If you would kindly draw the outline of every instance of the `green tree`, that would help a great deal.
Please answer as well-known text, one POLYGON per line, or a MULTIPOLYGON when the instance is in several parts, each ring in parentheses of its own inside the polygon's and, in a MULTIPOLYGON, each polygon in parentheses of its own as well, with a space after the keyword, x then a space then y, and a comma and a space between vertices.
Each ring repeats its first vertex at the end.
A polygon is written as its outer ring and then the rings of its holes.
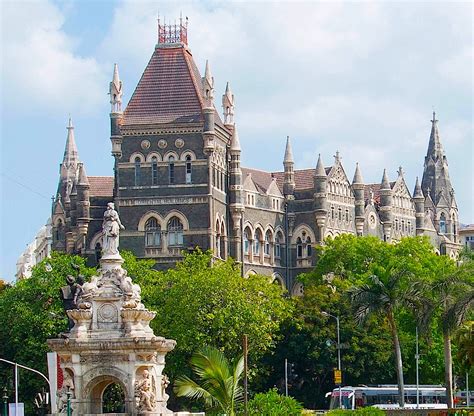
POLYGON ((240 384, 244 368, 244 360, 242 355, 233 365, 229 363, 222 352, 215 348, 211 347, 204 347, 194 353, 190 361, 192 369, 198 380, 197 382, 186 376, 182 376, 176 380, 174 390, 177 395, 186 397, 193 400, 202 399, 208 408, 218 408, 225 414, 229 416, 235 416, 235 411, 236 407, 242 400, 243 394, 243 390, 240 384))
POLYGON ((279 337, 281 322, 292 314, 292 301, 282 296, 284 292, 278 285, 270 283, 267 277, 257 275, 244 279, 240 275, 239 268, 231 261, 213 261, 211 253, 198 252, 191 254, 186 254, 182 262, 178 263, 176 267, 163 272, 152 270, 152 263, 148 261, 138 261, 128 253, 122 253, 126 261, 124 265, 128 272, 142 288, 142 301, 151 310, 157 311, 157 317, 150 323, 155 333, 177 341, 176 349, 167 356, 167 371, 172 380, 182 374, 192 353, 204 345, 215 345, 227 356, 237 356, 242 353, 241 344, 243 335, 247 333, 249 341, 249 363, 255 367, 257 360, 265 353, 273 349, 279 337))
POLYGON ((334 274, 350 281, 354 285, 349 291, 356 319, 361 322, 371 315, 383 316, 387 321, 391 336, 393 341, 400 405, 404 406, 404 388, 403 363, 396 318, 396 314, 401 310, 419 310, 421 302, 421 294, 426 281, 433 273, 435 268, 426 258, 433 254, 432 247, 427 240, 420 238, 406 238, 397 244, 388 244, 374 237, 358 237, 346 235, 327 242, 320 252, 318 264, 315 271, 315 275, 321 277, 334 274))
MULTIPOLYGON (((78 267, 83 275, 89 276, 95 271, 85 267, 84 258, 62 254, 53 252, 51 257, 33 267, 31 278, 21 280, 12 285, 7 287, 0 292, 0 357, 37 369, 46 375, 47 371, 46 354, 49 350, 45 340, 56 336, 67 329, 67 319, 59 295, 60 288, 66 284, 65 278, 68 274, 75 275, 78 267)), ((32 402, 35 395, 45 386, 41 378, 20 370, 20 400, 25 402, 27 413, 32 414, 32 402)), ((3 370, 1 375, 4 380, 11 379, 11 369, 0 365, 3 370)))
POLYGON ((283 336, 274 352, 267 354, 260 363, 265 370, 250 386, 255 390, 264 391, 277 385, 284 392, 284 360, 288 360, 290 369, 289 374, 289 393, 308 408, 322 408, 326 406, 325 394, 334 388, 333 377, 333 370, 337 365, 336 334, 335 320, 326 317, 320 312, 324 311, 339 316, 341 328, 343 382, 350 385, 373 384, 392 381, 395 375, 392 367, 385 364, 392 358, 391 347, 392 343, 387 324, 382 317, 371 317, 364 326, 357 325, 351 311, 350 299, 346 292, 351 283, 336 277, 330 282, 311 274, 300 277, 305 283, 304 296, 295 299, 295 309, 292 315, 284 324, 282 330, 283 336))

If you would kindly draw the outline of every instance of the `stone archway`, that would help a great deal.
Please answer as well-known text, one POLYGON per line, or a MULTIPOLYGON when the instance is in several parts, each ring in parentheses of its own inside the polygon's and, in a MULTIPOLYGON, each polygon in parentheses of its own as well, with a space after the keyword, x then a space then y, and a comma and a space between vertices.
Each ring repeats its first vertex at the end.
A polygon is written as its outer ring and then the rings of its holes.
POLYGON ((86 389, 88 393, 86 398, 85 398, 88 403, 88 409, 91 414, 118 414, 122 413, 127 414, 132 410, 131 401, 126 386, 116 377, 108 375, 104 375, 97 377, 90 382, 86 389), (123 402, 121 406, 114 406, 117 407, 121 407, 120 412, 116 411, 109 411, 105 405, 104 399, 104 395, 109 388, 115 385, 123 392, 123 402))

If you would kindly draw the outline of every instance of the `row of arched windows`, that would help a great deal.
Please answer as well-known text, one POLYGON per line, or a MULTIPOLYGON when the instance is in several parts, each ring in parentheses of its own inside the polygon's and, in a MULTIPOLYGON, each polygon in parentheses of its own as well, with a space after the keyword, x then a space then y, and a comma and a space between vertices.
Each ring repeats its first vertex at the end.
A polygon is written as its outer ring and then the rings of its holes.
POLYGON ((346 208, 343 215, 343 211, 341 207, 338 207, 336 211, 336 207, 332 205, 330 209, 330 217, 332 220, 336 220, 336 219, 340 221, 344 220, 347 222, 350 220, 349 209, 346 208))
POLYGON ((244 255, 248 256, 254 261, 271 263, 278 262, 282 254, 282 249, 281 247, 284 242, 284 238, 281 231, 277 231, 274 237, 272 230, 267 230, 264 235, 260 229, 257 229, 252 233, 249 227, 246 227, 243 236, 243 243, 244 255))
POLYGON ((161 247, 163 242, 162 237, 167 237, 167 246, 183 246, 183 225, 179 218, 173 217, 168 221, 167 228, 164 233, 156 217, 150 217, 145 224, 145 247, 161 247), (165 233, 165 236, 161 235, 165 233))
MULTIPOLYGON (((135 186, 140 186, 143 184, 142 179, 142 170, 141 159, 137 156, 134 160, 134 182, 135 186)), ((168 158, 168 184, 175 184, 175 158, 172 154, 168 158)), ((190 155, 187 155, 185 159, 185 184, 192 184, 192 159, 190 155)), ((151 157, 151 179, 152 185, 158 185, 158 160, 156 156, 151 157)))

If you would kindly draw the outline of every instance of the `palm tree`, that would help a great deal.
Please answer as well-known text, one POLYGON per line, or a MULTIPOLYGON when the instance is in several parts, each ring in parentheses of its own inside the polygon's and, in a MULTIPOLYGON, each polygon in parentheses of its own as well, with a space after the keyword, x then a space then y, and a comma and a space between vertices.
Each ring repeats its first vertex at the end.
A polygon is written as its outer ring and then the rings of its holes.
POLYGON ((198 383, 186 376, 180 377, 175 383, 174 391, 179 396, 183 396, 192 399, 204 399, 206 405, 212 408, 220 408, 227 416, 235 416, 235 406, 242 400, 243 390, 239 384, 241 380, 244 367, 243 357, 240 357, 235 364, 230 365, 223 353, 215 348, 209 347, 204 347, 194 354, 190 361, 193 371, 199 380, 198 383))
POLYGON ((396 310, 402 306, 408 306, 412 308, 417 308, 419 299, 421 294, 421 284, 415 280, 408 283, 411 273, 401 267, 386 267, 388 268, 379 267, 373 270, 375 272, 368 279, 368 283, 352 287, 349 291, 355 312, 355 319, 361 323, 371 314, 378 314, 383 315, 387 318, 391 332, 394 348, 396 364, 397 379, 399 395, 399 405, 403 408, 405 403, 404 396, 404 388, 403 367, 401 351, 395 315, 396 310))
POLYGON ((447 403, 449 409, 453 407, 453 367, 451 343, 451 339, 453 334, 462 324, 466 319, 470 310, 474 307, 474 286, 472 280, 474 273, 474 261, 468 260, 456 267, 448 261, 444 263, 444 267, 439 268, 439 278, 431 284, 427 295, 423 301, 424 307, 420 309, 420 314, 417 319, 419 327, 425 331, 429 328, 435 314, 438 310, 439 321, 442 329, 443 336, 445 371, 445 379, 447 403))

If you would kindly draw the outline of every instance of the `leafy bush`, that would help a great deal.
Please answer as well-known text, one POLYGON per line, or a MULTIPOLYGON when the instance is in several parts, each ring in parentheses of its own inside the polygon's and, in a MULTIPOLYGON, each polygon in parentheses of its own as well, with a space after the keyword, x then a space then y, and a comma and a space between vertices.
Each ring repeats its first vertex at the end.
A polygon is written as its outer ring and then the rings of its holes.
POLYGON ((362 408, 355 410, 342 410, 338 409, 328 412, 328 415, 335 416, 384 416, 386 413, 382 410, 377 408, 371 407, 364 407, 366 408, 362 408))
POLYGON ((248 414, 251 416, 260 416, 264 415, 269 416, 299 416, 302 414, 303 406, 297 401, 291 397, 281 396, 275 388, 268 391, 269 392, 256 394, 248 403, 248 414))

